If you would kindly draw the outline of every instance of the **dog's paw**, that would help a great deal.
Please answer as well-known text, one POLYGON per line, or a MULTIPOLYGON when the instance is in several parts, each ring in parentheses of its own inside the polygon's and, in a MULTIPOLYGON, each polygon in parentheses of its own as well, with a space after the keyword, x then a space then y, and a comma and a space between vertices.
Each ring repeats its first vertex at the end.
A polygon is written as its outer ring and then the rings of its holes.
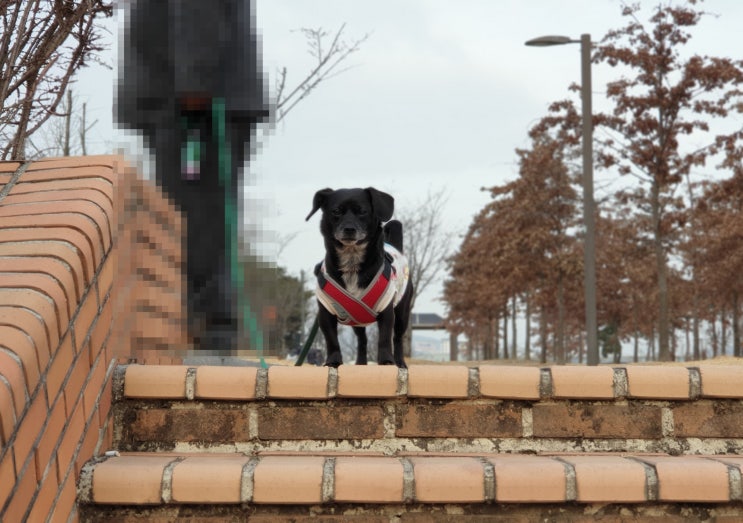
POLYGON ((342 357, 340 354, 335 354, 328 356, 324 365, 324 366, 336 368, 343 364, 342 357))

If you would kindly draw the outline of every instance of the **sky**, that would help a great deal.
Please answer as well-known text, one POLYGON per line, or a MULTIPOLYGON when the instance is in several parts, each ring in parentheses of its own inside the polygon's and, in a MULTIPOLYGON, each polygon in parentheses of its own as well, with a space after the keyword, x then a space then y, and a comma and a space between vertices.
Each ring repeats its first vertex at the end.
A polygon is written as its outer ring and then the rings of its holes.
MULTIPOLYGON (((440 210, 453 247, 457 247, 473 216, 490 200, 482 188, 505 183, 517 177, 516 148, 528 146, 527 129, 547 113, 549 103, 568 97, 579 98, 566 90, 571 83, 580 84, 580 46, 576 44, 546 48, 526 47, 524 41, 543 35, 564 35, 577 40, 582 33, 590 33, 594 41, 625 24, 619 0, 258 0, 254 2, 267 88, 272 95, 276 69, 286 66, 290 86, 300 81, 314 64, 299 28, 323 28, 332 33, 345 23, 348 39, 370 36, 345 63, 350 69, 322 84, 277 125, 260 133, 258 147, 246 174, 246 218, 248 227, 263 231, 255 246, 257 253, 275 259, 293 275, 310 270, 324 256, 318 216, 305 223, 315 190, 329 188, 374 186, 393 195, 398 209, 410 209, 421 203, 429 191, 445 191, 448 200, 440 210)), ((720 16, 703 18, 685 52, 740 58, 740 28, 743 23, 743 2, 736 0, 709 0, 701 6, 720 16)), ((98 119, 93 135, 101 149, 125 145, 131 153, 142 153, 111 127, 111 109, 114 71, 92 66, 83 72, 76 87, 98 119)), ((604 107, 605 83, 618 78, 618 72, 603 64, 592 66, 594 110, 604 107)), ((443 276, 419 297, 415 312, 446 313, 441 299, 443 276)), ((110 53, 110 63, 115 63, 116 49, 110 53)))

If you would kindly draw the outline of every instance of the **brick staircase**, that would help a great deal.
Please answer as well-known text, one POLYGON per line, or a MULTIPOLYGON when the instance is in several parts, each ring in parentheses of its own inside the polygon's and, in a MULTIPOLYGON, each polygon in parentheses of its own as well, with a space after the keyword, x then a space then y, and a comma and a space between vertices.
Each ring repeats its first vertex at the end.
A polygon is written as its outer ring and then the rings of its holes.
POLYGON ((407 371, 378 366, 328 368, 271 366, 268 370, 246 367, 119 365, 113 377, 114 451, 90 461, 82 469, 78 490, 80 521, 257 521, 289 520, 298 521, 623 521, 632 520, 683 521, 739 521, 743 519, 743 367, 715 365, 699 366, 536 367, 486 366, 413 366, 407 371))

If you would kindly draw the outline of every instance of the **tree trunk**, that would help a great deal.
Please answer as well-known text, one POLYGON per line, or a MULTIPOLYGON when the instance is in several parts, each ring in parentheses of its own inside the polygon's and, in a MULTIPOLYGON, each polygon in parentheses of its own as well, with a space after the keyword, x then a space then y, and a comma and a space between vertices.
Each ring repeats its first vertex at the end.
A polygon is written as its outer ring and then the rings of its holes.
POLYGON ((660 188, 658 180, 653 180, 651 187, 651 202, 653 237, 653 244, 656 262, 658 294, 658 361, 671 361, 672 357, 669 345, 669 320, 667 274, 666 257, 662 242, 661 225, 660 192, 660 188))
POLYGON ((503 359, 509 359, 508 344, 508 307, 507 301, 503 308, 503 359))
POLYGON ((512 326, 512 344, 511 355, 513 359, 517 359, 517 297, 515 294, 512 298, 511 320, 512 326))
POLYGON ((711 327, 712 356, 713 358, 717 357, 718 353, 718 339, 716 325, 716 314, 713 314, 713 317, 711 327))
POLYGON ((726 356, 727 339, 726 318, 726 314, 725 305, 723 304, 721 308, 720 314, 721 326, 721 335, 720 356, 726 356))
POLYGON ((449 353, 450 361, 454 362, 458 361, 458 333, 450 333, 449 346, 449 353))
POLYGON ((558 318, 556 346, 556 359, 557 364, 566 364, 565 331, 565 323, 564 284, 562 274, 560 274, 558 278, 558 304, 558 318))
POLYGON ((741 357, 740 329, 739 308, 738 291, 733 291, 732 314, 732 325, 733 347, 733 357, 741 357))
POLYGON ((526 321, 525 348, 525 357, 526 361, 531 360, 531 349, 530 345, 531 335, 531 328, 530 324, 531 316, 531 302, 529 293, 527 293, 526 298, 526 308, 525 313, 526 317, 526 321))
POLYGON ((72 93, 70 89, 67 92, 65 122, 62 152, 64 157, 70 156, 71 129, 72 109, 72 93))
POLYGON ((547 321, 545 312, 543 307, 539 314, 540 332, 540 342, 541 348, 540 361, 542 364, 546 364, 547 358, 547 321))

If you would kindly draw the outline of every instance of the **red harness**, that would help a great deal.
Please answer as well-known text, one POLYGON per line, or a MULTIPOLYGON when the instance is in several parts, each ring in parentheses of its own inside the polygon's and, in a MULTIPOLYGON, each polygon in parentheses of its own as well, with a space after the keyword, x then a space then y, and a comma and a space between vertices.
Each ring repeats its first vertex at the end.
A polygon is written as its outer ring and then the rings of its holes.
POLYGON ((355 298, 325 272, 324 263, 320 264, 316 271, 318 285, 317 292, 322 295, 320 300, 329 311, 338 317, 339 324, 353 326, 364 326, 374 323, 380 311, 376 309, 381 299, 386 293, 390 285, 394 283, 396 276, 394 269, 389 261, 385 256, 385 261, 375 277, 364 291, 360 299, 355 298))

